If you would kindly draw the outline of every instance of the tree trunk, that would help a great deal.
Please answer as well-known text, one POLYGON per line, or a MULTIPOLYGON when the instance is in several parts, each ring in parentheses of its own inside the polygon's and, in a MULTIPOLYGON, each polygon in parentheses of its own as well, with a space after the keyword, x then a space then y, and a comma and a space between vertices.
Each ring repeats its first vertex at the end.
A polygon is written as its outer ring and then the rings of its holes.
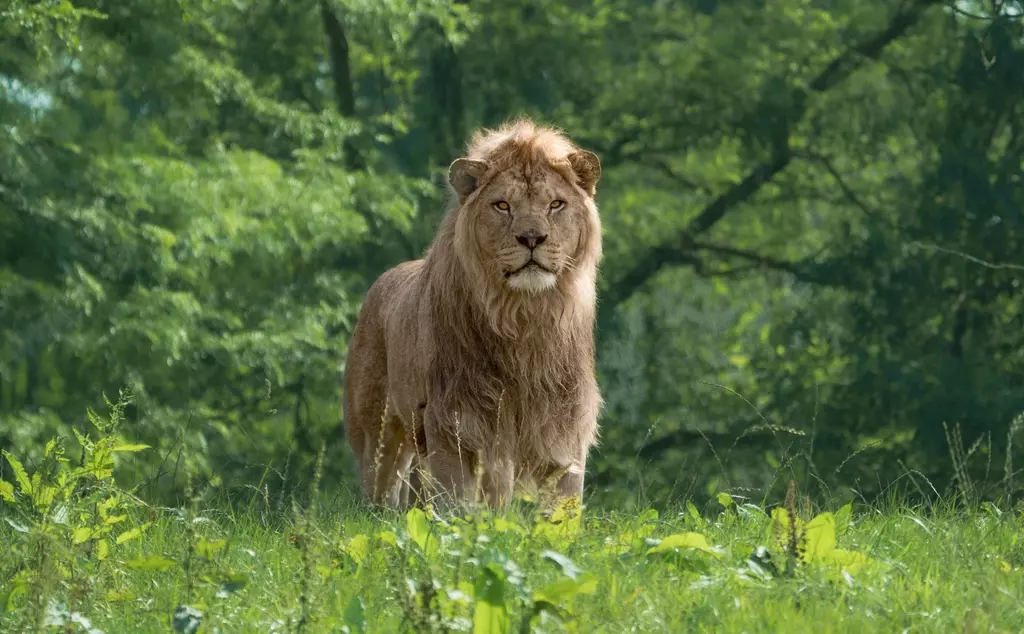
MULTIPOLYGON (((353 118, 356 112, 354 91, 349 56, 349 44, 343 23, 328 0, 320 0, 319 4, 325 33, 327 39, 333 85, 338 113, 344 117, 353 118)), ((362 170, 365 166, 357 149, 350 139, 346 139, 344 146, 346 167, 351 170, 362 170)))

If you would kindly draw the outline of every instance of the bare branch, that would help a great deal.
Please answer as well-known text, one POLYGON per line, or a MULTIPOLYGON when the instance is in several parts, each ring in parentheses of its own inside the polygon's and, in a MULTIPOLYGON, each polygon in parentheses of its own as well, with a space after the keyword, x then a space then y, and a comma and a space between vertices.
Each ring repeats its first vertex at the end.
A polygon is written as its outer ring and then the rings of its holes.
MULTIPOLYGON (((609 287, 603 298, 613 305, 624 301, 664 266, 684 263, 680 259, 688 255, 685 248, 698 235, 707 231, 723 218, 729 210, 747 201, 789 164, 793 156, 788 144, 789 132, 783 128, 776 136, 776 141, 766 161, 752 169, 744 179, 711 202, 677 235, 656 246, 648 252, 609 287)), ((878 58, 888 45, 900 37, 921 18, 924 12, 935 5, 940 4, 942 0, 913 0, 909 7, 897 13, 890 22, 887 28, 873 37, 850 48, 839 55, 816 77, 809 83, 806 90, 794 92, 790 101, 793 105, 784 119, 792 126, 806 115, 808 94, 825 92, 842 82, 863 65, 865 60, 878 58)))
POLYGON ((799 264, 763 255, 747 250, 729 246, 705 242, 693 242, 693 249, 700 251, 706 251, 749 260, 753 268, 774 269, 797 274, 799 269, 799 264))
POLYGON ((851 203, 857 207, 866 215, 870 217, 874 217, 878 215, 877 211, 871 208, 865 203, 860 198, 846 182, 828 157, 810 150, 801 152, 802 155, 819 163, 827 170, 842 192, 845 198, 851 203))
POLYGON ((925 243, 917 241, 906 243, 909 247, 948 254, 958 257, 983 267, 996 270, 1011 270, 1024 271, 1024 264, 1011 263, 1005 262, 990 262, 964 252, 940 246, 941 245, 925 243))
POLYGON ((946 7, 955 13, 968 18, 983 21, 994 21, 1001 18, 1018 19, 1024 17, 1024 12, 1020 13, 1015 13, 1008 11, 1003 2, 995 2, 988 15, 980 14, 968 11, 962 8, 955 3, 948 4, 946 7))
POLYGON ((734 267, 726 269, 706 270, 701 271, 700 274, 702 277, 713 278, 736 278, 752 272, 764 270, 764 267, 754 264, 750 265, 734 267))
POLYGON ((712 192, 711 188, 704 184, 699 183, 689 178, 678 173, 664 157, 651 155, 645 156, 640 154, 634 158, 640 163, 648 165, 655 168, 664 174, 670 179, 682 184, 687 188, 702 194, 710 196, 712 192))

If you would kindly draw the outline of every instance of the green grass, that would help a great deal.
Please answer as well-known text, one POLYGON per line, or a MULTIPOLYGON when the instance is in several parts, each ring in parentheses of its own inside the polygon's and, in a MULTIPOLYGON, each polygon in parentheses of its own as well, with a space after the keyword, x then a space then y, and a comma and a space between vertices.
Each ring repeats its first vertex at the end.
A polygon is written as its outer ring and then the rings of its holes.
MULTIPOLYGON (((60 438, 50 442, 32 473, 7 451, 0 490, 0 632, 400 632, 719 632, 723 634, 765 632, 1020 632, 1024 623, 1024 507, 964 501, 970 493, 913 509, 894 496, 882 504, 802 511, 792 482, 784 505, 768 511, 721 494, 701 511, 691 504, 674 510, 629 512, 595 506, 581 510, 576 499, 545 512, 531 501, 517 499, 508 511, 442 514, 416 509, 405 513, 367 506, 360 501, 314 497, 316 504, 278 508, 278 499, 256 495, 243 505, 226 503, 214 482, 182 508, 154 508, 118 486, 113 475, 117 455, 127 460, 147 447, 124 442, 119 432, 123 404, 117 403, 106 420, 89 413, 96 438, 76 433, 80 452, 67 453, 60 438)), ((318 491, 319 467, 311 491, 318 491)))
POLYGON ((6 579, 0 598, 12 589, 18 568, 24 585, 0 620, 0 632, 31 631, 57 605, 79 613, 104 632, 169 632, 176 607, 188 605, 203 613, 201 632, 395 632, 399 631, 544 632, 1018 632, 1024 623, 1022 516, 989 505, 970 512, 952 509, 856 508, 825 515, 803 529, 803 557, 787 571, 788 515, 780 508, 774 520, 754 506, 710 504, 702 515, 691 507, 659 513, 624 514, 601 508, 586 508, 577 527, 571 519, 554 524, 526 503, 498 516, 440 520, 417 511, 405 515, 344 501, 323 501, 315 519, 298 513, 279 514, 254 504, 244 510, 133 510, 134 528, 152 522, 141 536, 116 544, 116 536, 133 528, 126 525, 109 534, 106 559, 98 560, 95 540, 75 545, 59 531, 12 520, 1 532, 0 570, 6 579), (757 546, 767 547, 772 562, 750 563, 757 546), (834 557, 827 533, 833 524, 841 557, 834 557))

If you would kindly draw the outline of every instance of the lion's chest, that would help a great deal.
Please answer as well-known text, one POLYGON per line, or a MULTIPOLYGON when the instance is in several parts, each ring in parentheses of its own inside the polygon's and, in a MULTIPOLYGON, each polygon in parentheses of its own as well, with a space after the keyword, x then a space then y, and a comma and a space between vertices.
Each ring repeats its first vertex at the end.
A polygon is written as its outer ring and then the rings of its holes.
POLYGON ((491 356, 480 354, 467 362, 445 368, 436 385, 442 388, 434 395, 460 428, 460 433, 474 448, 485 449, 496 444, 506 447, 514 446, 520 456, 535 455, 555 444, 559 444, 572 430, 575 408, 581 397, 581 372, 564 364, 551 367, 539 366, 529 357, 491 356))

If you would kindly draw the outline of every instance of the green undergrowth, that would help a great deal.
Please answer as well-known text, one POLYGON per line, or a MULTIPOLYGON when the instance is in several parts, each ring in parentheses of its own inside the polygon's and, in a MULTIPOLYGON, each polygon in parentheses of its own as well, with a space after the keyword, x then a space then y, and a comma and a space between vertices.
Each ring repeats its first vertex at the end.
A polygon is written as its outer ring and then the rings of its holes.
POLYGON ((833 509, 799 509, 792 483, 786 501, 768 510, 724 494, 702 511, 690 504, 671 510, 626 513, 604 508, 582 508, 575 499, 549 510, 525 498, 501 513, 478 511, 442 515, 429 508, 398 512, 372 508, 355 501, 323 499, 283 511, 258 495, 246 506, 223 504, 215 488, 196 494, 185 508, 155 508, 115 485, 113 464, 148 448, 121 440, 117 405, 110 420, 93 417, 93 435, 76 439, 84 450, 72 459, 57 440, 47 447, 45 461, 31 470, 7 452, 0 491, 0 631, 123 632, 651 632, 1017 632, 1024 621, 1024 522, 1019 511, 989 503, 966 505, 951 501, 925 507, 848 505, 833 509))

